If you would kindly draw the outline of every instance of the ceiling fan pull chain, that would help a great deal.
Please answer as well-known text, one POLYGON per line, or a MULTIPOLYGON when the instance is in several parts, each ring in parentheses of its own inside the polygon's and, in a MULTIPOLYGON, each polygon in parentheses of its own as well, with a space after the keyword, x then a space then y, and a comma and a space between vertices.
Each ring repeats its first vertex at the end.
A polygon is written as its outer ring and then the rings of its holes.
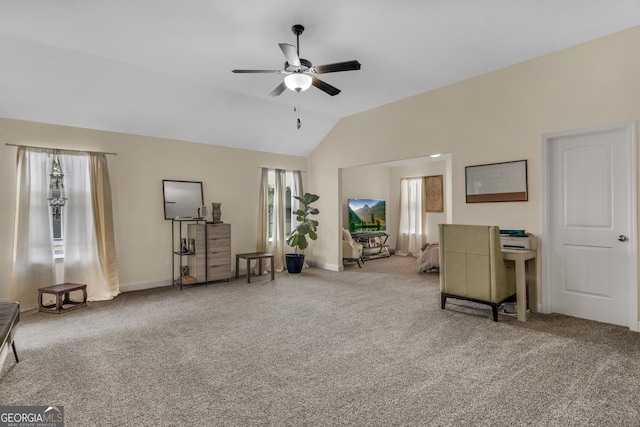
POLYGON ((300 93, 299 91, 296 95, 296 107, 294 107, 294 111, 297 111, 298 115, 297 120, 297 129, 299 130, 301 126, 300 110, 299 103, 300 93))

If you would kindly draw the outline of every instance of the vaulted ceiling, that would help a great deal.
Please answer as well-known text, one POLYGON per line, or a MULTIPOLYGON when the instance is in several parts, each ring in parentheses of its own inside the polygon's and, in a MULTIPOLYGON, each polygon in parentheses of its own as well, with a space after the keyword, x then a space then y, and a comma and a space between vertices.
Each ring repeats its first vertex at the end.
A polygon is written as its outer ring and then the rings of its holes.
POLYGON ((292 0, 183 0, 0 0, 0 117, 25 120, 298 155, 308 155, 341 118, 615 32, 640 24, 640 0, 330 0, 316 1, 292 0), (363 65, 361 70, 321 75, 322 79, 343 91, 334 98, 313 87, 299 95, 288 90, 278 97, 267 96, 284 78, 278 74, 232 74, 231 69, 282 69, 285 59, 277 43, 297 43, 290 27, 301 23, 306 29, 300 37, 300 56, 318 65, 356 59, 363 65), (296 128, 297 104, 303 127, 296 128))

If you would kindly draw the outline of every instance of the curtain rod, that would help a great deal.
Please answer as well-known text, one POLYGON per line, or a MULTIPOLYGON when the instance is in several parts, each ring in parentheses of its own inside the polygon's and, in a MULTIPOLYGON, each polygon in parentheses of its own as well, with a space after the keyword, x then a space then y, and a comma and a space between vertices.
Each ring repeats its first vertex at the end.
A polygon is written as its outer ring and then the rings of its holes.
MULTIPOLYGON (((276 170, 274 169, 289 170, 287 169, 279 168, 269 167, 257 166, 258 169, 263 169, 276 170)), ((288 171, 297 172, 306 173, 306 171, 302 170, 290 170, 288 171)))
POLYGON ((60 148, 40 147, 36 146, 24 145, 9 143, 5 143, 6 146, 25 147, 29 148, 33 148, 47 150, 51 150, 55 151, 56 150, 74 152, 79 152, 90 153, 110 155, 117 155, 117 153, 105 152, 82 150, 66 149, 60 148))

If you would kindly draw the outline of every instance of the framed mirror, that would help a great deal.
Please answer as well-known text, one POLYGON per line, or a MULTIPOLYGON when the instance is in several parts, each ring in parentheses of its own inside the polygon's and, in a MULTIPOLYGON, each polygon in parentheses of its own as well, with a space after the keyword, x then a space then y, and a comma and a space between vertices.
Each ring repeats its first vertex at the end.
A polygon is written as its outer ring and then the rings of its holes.
POLYGON ((203 196, 203 189, 202 182, 187 181, 163 180, 163 189, 164 215, 166 220, 179 219, 189 219, 198 217, 198 209, 204 205, 203 196))

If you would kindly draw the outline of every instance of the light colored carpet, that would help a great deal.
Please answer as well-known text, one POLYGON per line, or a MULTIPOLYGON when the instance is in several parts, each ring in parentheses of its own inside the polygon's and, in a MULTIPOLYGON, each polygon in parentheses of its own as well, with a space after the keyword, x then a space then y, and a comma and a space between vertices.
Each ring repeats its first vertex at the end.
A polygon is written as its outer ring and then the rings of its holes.
POLYGON ((414 258, 393 257, 366 262, 361 270, 352 265, 340 273, 311 268, 298 275, 278 273, 274 282, 263 276, 247 284, 244 279, 185 289, 170 287, 123 294, 112 301, 91 303, 88 307, 59 316, 34 311, 23 313, 15 342, 22 362, 16 364, 9 354, 0 379, 0 405, 64 405, 67 426, 220 426, 329 426, 333 425, 420 426, 530 425, 535 426, 636 426, 640 424, 640 335, 619 327, 556 315, 536 315, 525 324, 503 314, 495 324, 486 308, 451 299, 445 311, 439 308, 438 274, 418 273, 414 258))

